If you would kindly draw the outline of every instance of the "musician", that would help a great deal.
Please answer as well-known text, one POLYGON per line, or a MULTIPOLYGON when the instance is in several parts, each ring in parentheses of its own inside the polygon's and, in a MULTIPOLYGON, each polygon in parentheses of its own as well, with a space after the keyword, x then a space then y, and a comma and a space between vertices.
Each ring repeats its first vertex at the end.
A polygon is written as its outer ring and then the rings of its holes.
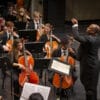
POLYGON ((40 36, 40 41, 45 42, 49 41, 51 37, 53 40, 55 40, 59 43, 60 43, 60 39, 52 33, 53 29, 52 31, 53 28, 51 24, 50 23, 46 23, 45 25, 44 23, 44 30, 41 37, 40 36))
POLYGON ((28 22, 26 27, 28 28, 26 29, 35 29, 36 30, 40 28, 42 23, 41 15, 40 12, 36 11, 34 11, 33 14, 33 19, 31 20, 30 18, 29 22, 28 22))
POLYGON ((100 46, 100 37, 98 35, 99 30, 100 32, 100 27, 96 24, 92 24, 87 27, 86 32, 88 34, 82 35, 80 35, 78 31, 78 20, 74 18, 71 19, 73 20, 71 20, 73 24, 72 29, 73 31, 73 35, 76 40, 80 42, 80 46, 78 50, 77 58, 80 62, 80 79, 85 89, 86 93, 86 100, 97 100, 97 86, 99 74, 99 68, 100 66, 98 66, 98 49, 100 46))
POLYGON ((41 36, 40 35, 40 40, 38 40, 45 43, 44 49, 43 47, 43 52, 46 53, 45 59, 46 58, 51 58, 52 52, 56 49, 57 49, 60 42, 60 39, 52 33, 52 25, 50 23, 46 23, 44 26, 44 30, 41 36), (51 51, 51 49, 52 49, 52 50, 51 51))
MULTIPOLYGON (((12 53, 13 53, 13 59, 12 57, 13 62, 13 75, 12 73, 13 77, 13 81, 14 93, 14 100, 19 100, 20 93, 19 89, 20 91, 19 81, 18 83, 19 74, 21 70, 25 69, 25 67, 21 64, 18 63, 18 61, 19 57, 23 55, 23 45, 21 40, 20 39, 16 39, 18 40, 15 40, 13 45, 13 49, 12 53)), ((25 51, 27 54, 32 56, 30 52, 29 51, 25 51)), ((12 54, 10 55, 12 56, 12 54)))
MULTIPOLYGON (((67 37, 65 37, 61 39, 61 44, 57 50, 56 50, 52 53, 52 57, 56 57, 60 58, 61 61, 68 63, 72 65, 76 65, 75 64, 75 61, 72 57, 70 60, 70 53, 74 52, 72 53, 76 52, 71 48, 71 44, 73 43, 71 38, 67 37)), ((60 96, 61 100, 64 100, 62 99, 66 98, 66 94, 67 96, 66 91, 67 88, 65 88, 59 87, 61 88, 57 88, 57 92, 60 96), (59 93, 60 91, 60 95, 59 93)), ((76 70, 75 66, 73 66, 72 69, 72 78, 71 76, 72 80, 71 84, 69 84, 68 88, 70 88, 75 82, 77 78, 76 71, 76 70)))
POLYGON ((27 24, 28 19, 30 19, 29 15, 27 13, 26 9, 22 7, 20 8, 19 8, 17 16, 17 22, 26 22, 27 24))
POLYGON ((19 100, 17 95, 19 95, 19 90, 20 86, 23 86, 25 81, 32 83, 38 84, 39 82, 39 78, 36 72, 33 71, 34 61, 31 53, 27 50, 25 50, 25 48, 23 44, 22 40, 18 39, 16 41, 15 39, 13 46, 13 50, 11 54, 11 55, 13 58, 12 57, 13 67, 13 80, 14 94, 15 94, 14 96, 14 100, 19 100), (27 67, 26 62, 27 60, 28 65, 27 67), (25 58, 25 57, 26 54, 26 57, 29 57, 27 58, 25 58), (30 75, 29 76, 29 77, 26 76, 30 75), (26 68, 28 67, 29 69, 26 68), (21 71, 21 73, 19 72, 21 71), (20 73, 20 76, 19 74, 20 73))
POLYGON ((68 37, 64 37, 66 38, 62 38, 61 41, 59 48, 55 51, 53 52, 52 56, 55 57, 60 57, 62 54, 62 56, 66 54, 64 54, 65 52, 68 56, 67 52, 68 54, 68 50, 72 52, 76 52, 71 48, 71 46, 73 42, 72 38, 68 37))
POLYGON ((10 21, 6 22, 6 26, 5 24, 2 34, 0 36, 1 42, 2 40, 1 44, 4 45, 6 44, 7 40, 11 39, 11 35, 12 36, 15 38, 19 38, 18 34, 17 34, 15 30, 14 32, 14 23, 10 21))
POLYGON ((10 4, 9 6, 8 4, 7 12, 5 17, 6 21, 14 21, 12 22, 16 21, 17 12, 16 7, 14 4, 10 4))

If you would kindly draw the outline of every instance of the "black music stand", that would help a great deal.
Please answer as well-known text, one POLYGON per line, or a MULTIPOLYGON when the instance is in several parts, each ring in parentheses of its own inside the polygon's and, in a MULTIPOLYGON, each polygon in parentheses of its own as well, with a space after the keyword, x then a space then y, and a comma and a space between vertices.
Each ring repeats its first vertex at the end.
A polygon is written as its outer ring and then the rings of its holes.
POLYGON ((48 78, 48 73, 47 75, 48 69, 50 62, 51 59, 41 58, 35 58, 35 62, 34 71, 35 69, 38 73, 40 73, 39 77, 40 76, 41 79, 42 77, 43 84, 46 86, 48 78), (38 71, 39 71, 39 72, 38 72, 38 71))
POLYGON ((20 22, 16 21, 18 22, 14 22, 14 24, 17 29, 18 30, 22 30, 26 28, 26 22, 20 22))
POLYGON ((26 49, 32 53, 35 58, 38 58, 43 57, 43 50, 44 42, 28 42, 24 44, 26 49))
POLYGON ((33 42, 36 41, 37 31, 38 30, 19 30, 18 34, 19 32, 19 37, 22 38, 23 38, 29 42, 33 42))

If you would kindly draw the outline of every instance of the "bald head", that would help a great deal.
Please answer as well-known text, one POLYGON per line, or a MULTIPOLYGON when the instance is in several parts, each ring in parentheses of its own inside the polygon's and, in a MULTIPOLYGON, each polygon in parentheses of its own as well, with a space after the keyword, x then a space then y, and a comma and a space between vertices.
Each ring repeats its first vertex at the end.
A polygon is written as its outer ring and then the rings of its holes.
POLYGON ((87 30, 86 30, 90 35, 94 35, 98 33, 100 30, 100 26, 96 24, 90 24, 87 28, 87 30))

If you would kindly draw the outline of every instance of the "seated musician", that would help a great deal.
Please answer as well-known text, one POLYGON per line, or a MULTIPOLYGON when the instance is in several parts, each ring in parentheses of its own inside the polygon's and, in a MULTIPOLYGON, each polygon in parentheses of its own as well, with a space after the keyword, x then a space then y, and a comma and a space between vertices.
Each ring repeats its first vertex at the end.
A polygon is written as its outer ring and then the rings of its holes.
MULTIPOLYGON (((7 43, 10 39, 11 41, 11 37, 15 38, 19 38, 18 34, 17 33, 14 29, 14 23, 10 21, 9 21, 7 22, 6 23, 6 24, 3 29, 2 34, 0 34, 0 42, 1 40, 0 45, 0 49, 2 49, 4 51, 9 51, 9 47, 7 43)), ((10 45, 11 45, 11 44, 10 43, 10 45)))
MULTIPOLYGON (((20 97, 19 92, 20 85, 19 80, 19 75, 21 71, 26 70, 26 66, 24 66, 24 64, 19 63, 19 62, 19 58, 21 60, 20 57, 22 57, 24 52, 26 52, 24 53, 32 57, 32 54, 28 51, 27 50, 23 51, 23 44, 21 40, 19 39, 18 39, 14 41, 13 46, 13 50, 11 54, 12 58, 11 57, 13 64, 13 82, 14 92, 15 96, 14 94, 14 100, 19 100, 19 95, 20 97)), ((33 66, 32 65, 29 66, 31 71, 32 69, 33 71, 33 66)), ((38 81, 38 76, 36 76, 36 79, 33 80, 38 81)), ((22 61, 20 61, 21 62, 25 63, 25 60, 24 62, 22 58, 22 61)), ((32 60, 34 63, 33 59, 32 60)), ((26 80, 27 82, 27 79, 26 80)))
POLYGON ((42 23, 41 16, 40 12, 36 11, 34 11, 33 14, 33 19, 31 20, 30 18, 29 22, 28 22, 26 27, 28 28, 26 29, 35 29, 35 30, 39 29, 42 23))
POLYGON ((46 43, 45 44, 44 49, 43 47, 43 51, 47 53, 46 58, 50 58, 51 53, 48 51, 50 51, 54 52, 52 51, 56 49, 58 48, 58 44, 60 43, 60 39, 56 36, 53 34, 52 33, 52 25, 50 23, 46 23, 44 26, 44 30, 41 36, 39 41, 46 43), (51 49, 52 47, 52 50, 51 49))
POLYGON ((65 76, 64 75, 63 80, 61 84, 62 84, 62 86, 59 86, 60 83, 59 82, 61 81, 56 79, 57 74, 53 74, 55 73, 51 74, 54 75, 53 78, 52 84, 53 82, 53 84, 58 90, 61 89, 60 94, 60 96, 61 100, 62 100, 63 96, 65 99, 66 95, 66 89, 67 89, 73 86, 74 83, 76 79, 76 77, 73 73, 76 72, 75 68, 74 64, 75 66, 75 60, 70 56, 70 52, 76 52, 70 47, 72 43, 72 40, 70 38, 66 37, 61 40, 61 44, 59 48, 52 53, 52 57, 60 57, 58 59, 64 62, 66 62, 70 64, 71 65, 72 65, 72 76, 68 76, 68 77, 65 76), (70 80, 68 80, 70 82, 66 82, 68 81, 66 80, 64 80, 68 78, 70 80), (63 81, 65 81, 64 85, 65 84, 63 87, 63 82, 63 81), (67 77, 65 79, 64 78, 64 77, 67 77))
POLYGON ((41 37, 40 36, 40 41, 45 42, 49 41, 51 37, 52 38, 54 39, 52 40, 56 40, 59 44, 60 43, 60 39, 52 33, 52 28, 53 28, 51 24, 50 23, 46 23, 45 25, 44 23, 44 31, 41 37))
POLYGON ((14 23, 11 21, 7 21, 5 26, 4 26, 2 34, 0 36, 1 41, 2 40, 1 44, 4 45, 6 44, 7 40, 9 40, 11 38, 11 34, 14 38, 18 38, 19 37, 15 30, 14 29, 14 23))

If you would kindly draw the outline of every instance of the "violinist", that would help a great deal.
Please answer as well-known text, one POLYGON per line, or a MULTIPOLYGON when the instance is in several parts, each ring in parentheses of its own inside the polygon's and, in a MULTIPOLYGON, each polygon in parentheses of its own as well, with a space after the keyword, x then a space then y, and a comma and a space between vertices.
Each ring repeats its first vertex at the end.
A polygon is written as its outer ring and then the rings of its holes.
POLYGON ((57 50, 56 50, 52 53, 52 57, 58 57, 58 59, 62 61, 70 64, 71 65, 72 65, 72 76, 68 76, 67 78, 67 76, 63 76, 63 78, 62 82, 59 80, 57 80, 62 78, 58 75, 60 74, 57 75, 56 73, 52 75, 54 75, 53 78, 53 82, 52 80, 54 87, 56 87, 58 91, 57 91, 59 95, 59 91, 60 92, 60 96, 61 100, 63 100, 63 98, 66 98, 66 89, 71 88, 69 87, 73 86, 74 83, 76 79, 75 73, 74 75, 73 72, 77 71, 76 70, 74 64, 75 66, 75 60, 70 56, 70 52, 76 52, 70 47, 72 43, 72 40, 70 38, 66 37, 61 40, 61 44, 57 50), (68 81, 67 79, 68 77, 68 81), (61 87, 60 85, 61 83, 61 87))

